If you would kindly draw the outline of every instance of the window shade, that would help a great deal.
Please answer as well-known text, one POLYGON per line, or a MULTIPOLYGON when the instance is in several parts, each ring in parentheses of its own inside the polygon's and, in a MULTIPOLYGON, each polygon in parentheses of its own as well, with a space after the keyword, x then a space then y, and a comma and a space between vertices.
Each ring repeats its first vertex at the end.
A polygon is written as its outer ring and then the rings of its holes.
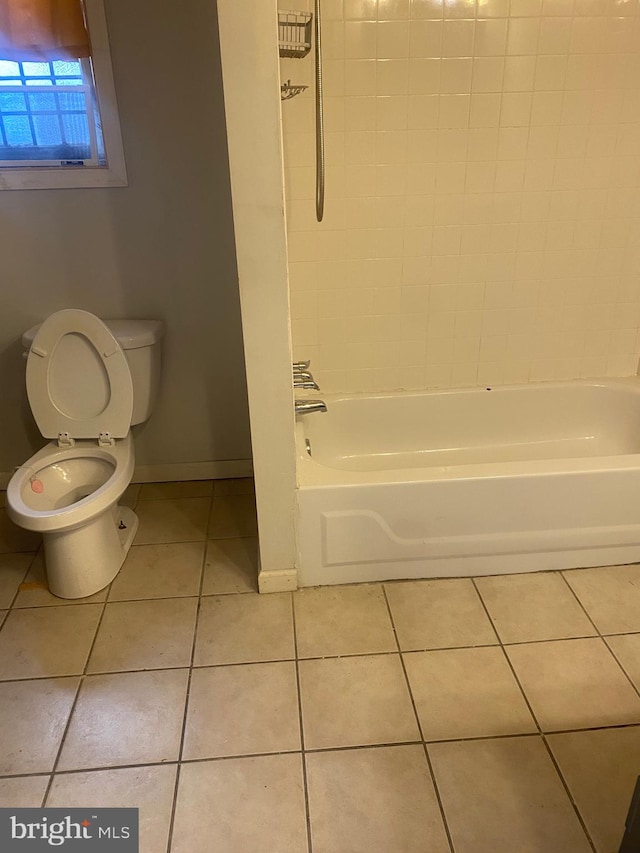
POLYGON ((0 0, 0 59, 19 61, 43 61, 86 58, 91 55, 89 37, 86 27, 81 0, 0 0))

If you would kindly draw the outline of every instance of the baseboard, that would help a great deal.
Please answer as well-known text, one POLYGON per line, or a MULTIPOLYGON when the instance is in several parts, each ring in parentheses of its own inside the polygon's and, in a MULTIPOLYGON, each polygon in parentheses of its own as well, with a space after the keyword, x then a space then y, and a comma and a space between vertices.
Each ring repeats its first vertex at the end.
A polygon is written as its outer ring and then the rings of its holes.
POLYGON ((253 474, 252 459, 244 459, 242 460, 231 460, 160 464, 152 465, 140 465, 135 467, 132 483, 158 482, 166 482, 188 480, 221 479, 249 477, 253 474))
POLYGON ((270 593, 291 591, 297 589, 297 569, 260 571, 258 575, 258 585, 260 593, 270 593))
MULTIPOLYGON (((180 481, 185 480, 220 479, 250 477, 253 473, 252 459, 243 459, 239 460, 230 460, 159 464, 135 466, 132 482, 136 483, 180 481)), ((0 472, 0 489, 6 489, 14 471, 0 472)))

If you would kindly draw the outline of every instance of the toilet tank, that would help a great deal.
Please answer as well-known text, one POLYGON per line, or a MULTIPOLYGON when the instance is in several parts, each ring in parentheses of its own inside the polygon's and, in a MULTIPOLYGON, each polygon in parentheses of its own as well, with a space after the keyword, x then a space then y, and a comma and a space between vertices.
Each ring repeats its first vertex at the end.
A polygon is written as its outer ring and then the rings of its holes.
MULTIPOLYGON (((161 367, 161 340, 164 329, 162 322, 157 320, 107 320, 103 321, 118 341, 124 352, 127 359, 132 378, 134 397, 131 425, 135 425, 146 421, 152 412, 158 392, 161 367)), ((41 323, 24 332, 22 336, 22 343, 28 353, 41 323)))

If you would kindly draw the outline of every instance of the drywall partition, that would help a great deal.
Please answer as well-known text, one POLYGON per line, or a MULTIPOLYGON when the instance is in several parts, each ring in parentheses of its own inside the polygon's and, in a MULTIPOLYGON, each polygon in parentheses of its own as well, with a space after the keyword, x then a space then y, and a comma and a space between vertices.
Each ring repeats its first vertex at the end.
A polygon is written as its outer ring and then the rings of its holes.
POLYGON ((175 3, 168 0, 104 0, 129 181, 128 187, 91 189, 0 191, 0 241, 2 304, 0 315, 0 479, 6 484, 11 472, 44 443, 31 417, 26 397, 20 337, 23 331, 61 308, 80 307, 105 318, 158 318, 165 322, 162 384, 156 409, 148 422, 135 428, 137 480, 249 475, 251 455, 223 103, 215 5, 194 0, 175 3))
POLYGON ((291 371, 291 355, 280 119, 276 5, 274 0, 257 0, 249 5, 232 0, 218 0, 218 13, 236 246, 258 514, 261 568, 260 591, 275 591, 295 587, 295 474, 294 407, 291 371))

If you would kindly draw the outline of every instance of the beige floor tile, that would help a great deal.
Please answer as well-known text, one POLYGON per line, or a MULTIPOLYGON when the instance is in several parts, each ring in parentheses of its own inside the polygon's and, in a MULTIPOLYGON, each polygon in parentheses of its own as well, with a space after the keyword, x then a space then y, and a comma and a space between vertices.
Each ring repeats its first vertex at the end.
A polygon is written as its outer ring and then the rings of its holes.
POLYGON ((254 495, 254 482, 253 477, 245 477, 241 478, 219 479, 214 482, 214 496, 218 497, 230 495, 247 494, 254 495))
POLYGON ((213 493, 213 480, 195 480, 193 481, 184 481, 153 483, 146 483, 141 485, 139 496, 140 501, 152 500, 203 497, 210 497, 213 493))
POLYGON ((165 766, 139 767, 55 775, 47 800, 47 807, 70 808, 79 808, 91 805, 106 808, 139 808, 139 825, 140 853, 163 853, 167 846, 177 768, 177 764, 165 766))
POLYGON ((52 606, 66 606, 90 603, 97 603, 105 601, 109 590, 106 588, 91 596, 80 599, 64 599, 54 595, 49 592, 43 551, 41 550, 34 559, 15 600, 14 608, 52 606))
POLYGON ((6 608, 10 607, 18 590, 19 586, 25 577, 35 555, 29 552, 24 553, 0 555, 0 608, 6 608))
POLYGON ((297 644, 299 657, 316 657, 352 654, 370 654, 397 650, 397 645, 381 584, 363 584, 351 586, 332 586, 300 590, 294 594, 297 644))
POLYGON ((198 602, 197 598, 179 598, 143 601, 115 602, 107 604, 87 669, 91 673, 131 670, 158 669, 169 667, 186 667, 190 666, 198 602))
POLYGON ((592 636, 596 636, 597 632, 573 594, 559 573, 531 573, 477 578, 475 582, 488 610, 500 639, 505 643, 526 642, 592 636))
POLYGON ((424 738, 428 741, 536 732, 537 728, 502 650, 498 647, 483 647, 408 653, 403 656, 424 738))
POLYGON ((223 538, 252 537, 257 536, 257 521, 254 495, 244 494, 220 496, 219 498, 214 496, 208 530, 208 538, 212 539, 223 538))
POLYGON ((207 542, 202 593, 206 595, 251 592, 257 592, 258 560, 258 540, 254 537, 211 540, 207 542))
POLYGON ((563 574, 602 634, 640 631, 640 564, 627 565, 566 571, 563 574))
POLYGON ((0 779, 0 808, 41 808, 49 780, 49 775, 38 776, 18 777, 0 779))
POLYGON ((306 757, 309 789, 309 806, 313 850, 335 853, 432 853, 449 853, 449 847, 423 747, 418 745, 410 745, 313 753, 306 757))
POLYGON ((83 683, 60 756, 58 770, 85 769, 134 764, 142 764, 176 760, 178 756, 186 695, 188 670, 165 670, 147 672, 89 676, 83 683))
POLYGON ((211 596, 202 599, 198 625, 194 662, 195 666, 293 659, 294 655, 293 624, 290 593, 275 593, 261 596, 235 595, 211 596))
POLYGON ((0 633, 0 680, 58 676, 82 674, 88 657, 102 611, 102 604, 89 604, 72 607, 22 609, 11 611, 0 633))
POLYGON ((209 513, 210 498, 195 498, 171 499, 138 502, 136 513, 139 519, 139 527, 134 541, 136 545, 194 541, 203 541, 206 537, 207 518, 209 513))
POLYGON ((623 668, 638 690, 640 690, 640 634, 627 634, 607 637, 606 641, 623 668))
POLYGON ((602 640, 594 638, 544 642, 506 647, 507 653, 541 728, 546 731, 616 725, 640 722, 640 699, 602 640))
POLYGON ((120 571, 112 583, 109 594, 109 601, 178 597, 198 595, 205 547, 205 542, 182 542, 169 544, 137 545, 132 547, 120 571))
POLYGON ((33 552, 37 551, 41 544, 42 540, 40 534, 29 531, 19 527, 10 520, 4 508, 0 508, 0 554, 7 554, 30 551, 33 552))
POLYGON ((305 853, 308 849, 301 757, 295 753, 186 764, 181 767, 171 853, 284 853, 305 853))
POLYGON ((197 669, 193 673, 190 689, 183 758, 188 759, 292 751, 301 750, 295 662, 277 662, 197 669))
POLYGON ((590 853, 590 846, 542 741, 539 737, 526 737, 433 744, 428 747, 437 784, 456 853, 576 853, 590 853))
POLYGON ((319 659, 300 661, 299 673, 305 745, 308 749, 405 742, 421 740, 399 655, 377 655, 372 656, 319 659))
POLYGON ((640 727, 626 727, 564 734, 549 736, 548 741, 571 793, 599 853, 611 853, 618 850, 624 830, 625 822, 637 778, 640 773, 640 727))
POLYGON ((37 773, 46 773, 52 770, 79 684, 79 678, 63 678, 0 683, 0 775, 15 775, 37 773))
POLYGON ((471 580, 467 579, 446 579, 386 584, 386 590, 401 650, 415 650, 497 644, 497 638, 471 580))

